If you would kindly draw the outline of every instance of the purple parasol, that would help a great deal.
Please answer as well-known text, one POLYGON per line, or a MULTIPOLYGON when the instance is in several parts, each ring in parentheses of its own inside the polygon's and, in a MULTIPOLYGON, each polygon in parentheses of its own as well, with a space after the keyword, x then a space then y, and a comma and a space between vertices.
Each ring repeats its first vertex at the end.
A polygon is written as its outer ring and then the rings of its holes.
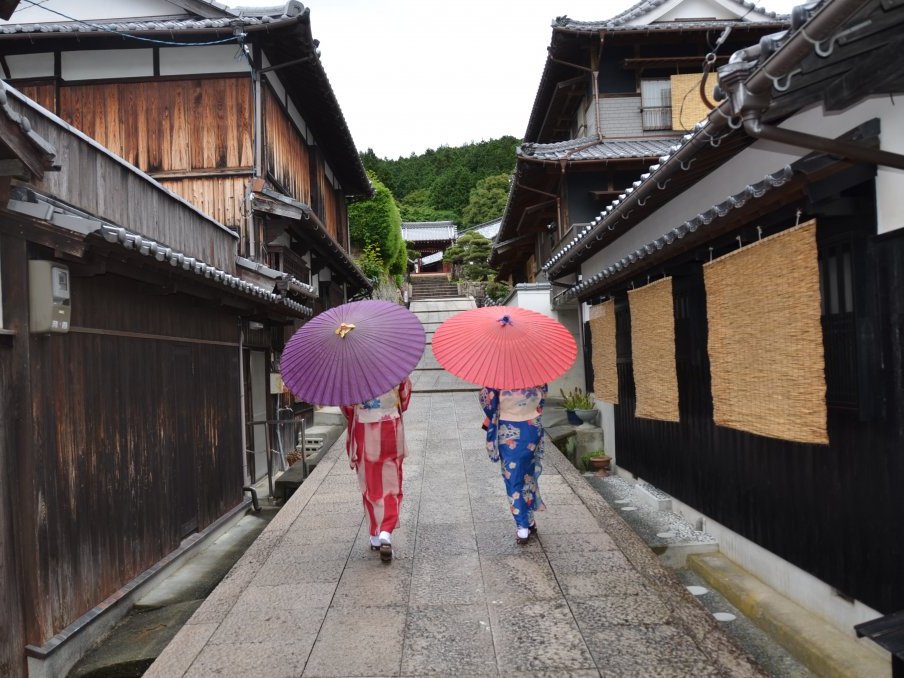
POLYGON ((305 402, 321 405, 352 405, 381 395, 400 383, 414 368, 422 356, 425 344, 425 332, 419 319, 404 306, 382 300, 365 300, 340 305, 317 315, 296 331, 286 346, 281 359, 282 378, 292 393, 305 402))

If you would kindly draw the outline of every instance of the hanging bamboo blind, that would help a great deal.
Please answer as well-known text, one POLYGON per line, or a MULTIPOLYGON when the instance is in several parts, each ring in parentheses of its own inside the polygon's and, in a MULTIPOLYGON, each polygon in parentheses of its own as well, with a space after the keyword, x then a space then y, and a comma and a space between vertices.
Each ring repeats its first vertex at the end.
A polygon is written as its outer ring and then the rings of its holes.
POLYGON ((724 256, 704 266, 709 331, 708 348, 711 367, 714 419, 716 424, 765 436, 805 443, 828 444, 824 358, 820 311, 820 294, 815 220, 801 225, 724 256))
POLYGON ((671 278, 666 278, 628 292, 631 322, 632 361, 636 393, 635 417, 679 422, 677 372, 676 374, 674 314, 671 278))
MULTIPOLYGON (((702 99, 699 93, 699 87, 702 77, 702 73, 670 75, 671 88, 672 130, 691 130, 696 123, 704 119, 711 110, 702 99)), ((715 77, 710 76, 707 82, 706 91, 710 101, 715 101, 713 91, 718 81, 715 77)))
POLYGON ((610 300, 591 307, 589 313, 592 343, 591 356, 594 373, 594 395, 596 399, 615 404, 618 404, 618 379, 616 361, 616 329, 614 301, 610 300))

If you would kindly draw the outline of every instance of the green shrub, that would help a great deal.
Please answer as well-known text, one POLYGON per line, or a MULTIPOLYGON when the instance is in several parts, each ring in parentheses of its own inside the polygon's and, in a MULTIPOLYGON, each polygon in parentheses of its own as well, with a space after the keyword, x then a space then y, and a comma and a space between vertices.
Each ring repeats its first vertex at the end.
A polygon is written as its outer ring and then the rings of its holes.
POLYGON ((564 402, 564 406, 566 410, 588 410, 593 408, 593 396, 576 386, 573 390, 566 392, 560 389, 564 402))

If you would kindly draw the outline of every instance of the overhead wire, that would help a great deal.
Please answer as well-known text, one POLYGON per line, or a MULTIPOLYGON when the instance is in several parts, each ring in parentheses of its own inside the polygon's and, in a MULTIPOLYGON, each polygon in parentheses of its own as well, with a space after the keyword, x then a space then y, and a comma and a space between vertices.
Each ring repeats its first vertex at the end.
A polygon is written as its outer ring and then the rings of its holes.
POLYGON ((167 41, 124 33, 104 25, 86 21, 75 18, 57 10, 53 9, 33 0, 24 0, 30 5, 37 8, 57 15, 68 20, 103 32, 107 32, 125 39, 129 39, 154 44, 169 46, 206 46, 229 43, 234 41, 241 42, 241 35, 233 35, 227 38, 212 41, 196 42, 167 41))

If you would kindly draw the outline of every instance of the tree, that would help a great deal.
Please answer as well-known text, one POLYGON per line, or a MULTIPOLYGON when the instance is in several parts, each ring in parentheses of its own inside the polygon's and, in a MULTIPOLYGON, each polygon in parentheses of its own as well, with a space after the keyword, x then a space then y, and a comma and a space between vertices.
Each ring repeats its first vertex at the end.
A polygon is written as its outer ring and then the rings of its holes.
POLYGON ((402 221, 407 222, 450 221, 455 221, 457 216, 454 212, 447 210, 437 210, 432 206, 430 191, 425 188, 420 188, 403 197, 398 203, 402 221))
POLYGON ((394 197, 387 187, 372 173, 368 172, 376 193, 368 200, 355 203, 349 206, 349 227, 352 244, 365 251, 368 246, 374 246, 382 261, 384 270, 392 273, 405 272, 405 248, 401 232, 401 218, 394 197))
POLYGON ((445 250, 443 261, 452 263, 459 272, 458 277, 463 280, 480 281, 487 280, 495 271, 488 265, 487 261, 492 249, 492 242, 478 232, 468 232, 459 237, 455 243, 445 250))
POLYGON ((356 259, 357 264, 364 274, 371 282, 375 284, 385 276, 385 269, 380 251, 379 246, 371 244, 365 246, 360 254, 356 259))
POLYGON ((485 178, 477 182, 476 186, 470 191, 468 204, 462 211, 462 226, 467 227, 477 225, 501 216, 504 212, 508 198, 510 183, 509 174, 496 174, 485 178))
POLYGON ((459 214, 467 204, 470 191, 474 184, 475 179, 471 173, 461 165, 456 165, 437 177, 430 187, 431 204, 437 209, 444 210, 451 210, 459 214))

